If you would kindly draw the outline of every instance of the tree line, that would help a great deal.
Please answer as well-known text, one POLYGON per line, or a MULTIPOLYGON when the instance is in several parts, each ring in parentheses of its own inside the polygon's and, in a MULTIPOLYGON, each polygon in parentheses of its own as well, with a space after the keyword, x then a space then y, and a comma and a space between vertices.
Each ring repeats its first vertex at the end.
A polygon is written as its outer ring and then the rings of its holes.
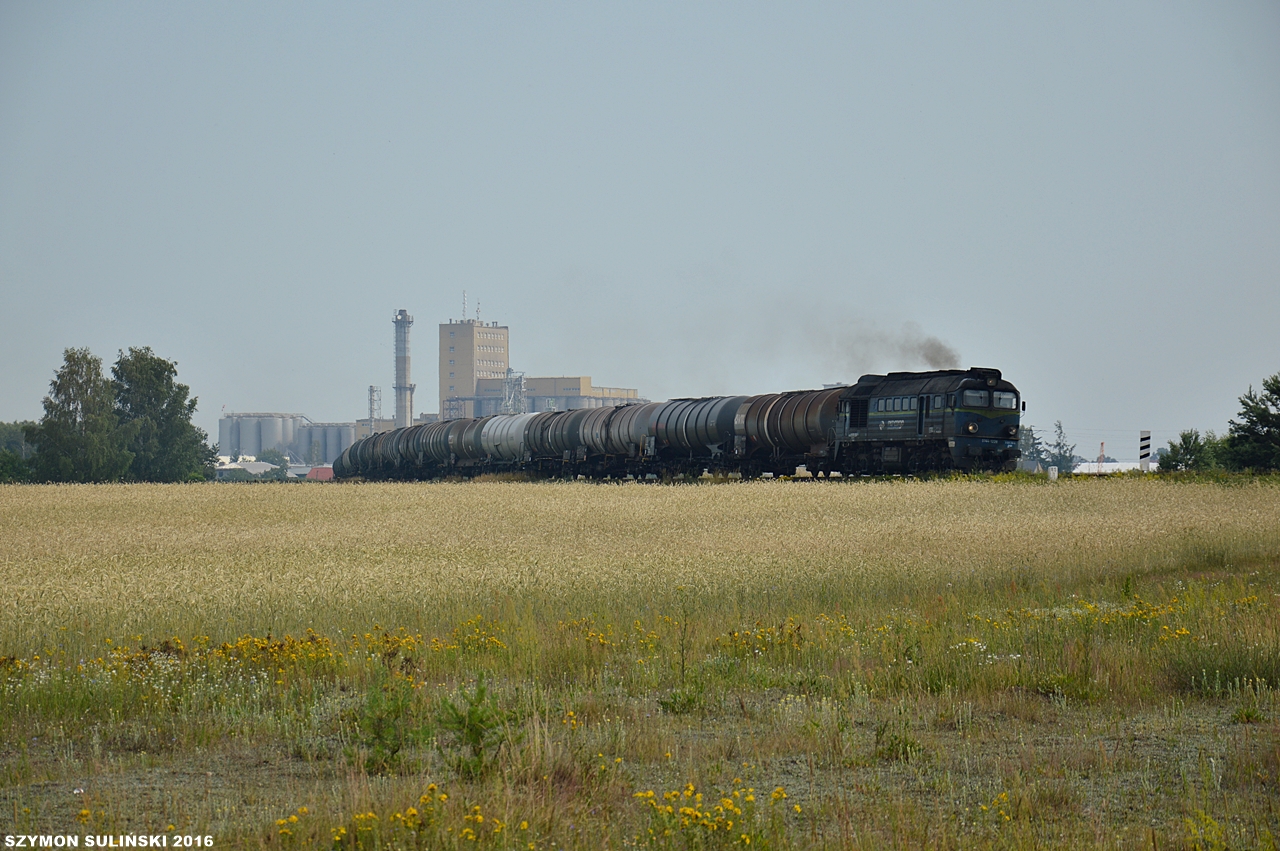
POLYGON ((157 483, 212 479, 216 456, 206 433, 191 422, 197 403, 187 386, 177 381, 176 363, 158 356, 148 346, 120 352, 108 378, 103 371, 103 361, 85 348, 68 348, 43 401, 44 415, 38 423, 5 423, 0 431, 0 481, 85 482, 140 481, 157 483))
MULTIPOLYGON (((191 422, 197 403, 187 386, 176 381, 176 363, 158 356, 148 346, 120 351, 109 378, 103 373, 103 362, 86 348, 68 348, 43 403, 44 415, 39 422, 0 423, 0 481, 85 482, 130 481, 169 482, 212 479, 216 456, 206 433, 191 422)), ((1249 470, 1280 470, 1280 376, 1280 372, 1263 380, 1261 393, 1251 387, 1240 399, 1241 411, 1223 436, 1190 428, 1157 453, 1161 471, 1249 470)), ((1083 462, 1058 420, 1052 441, 1045 441, 1032 425, 1024 425, 1020 437, 1023 469, 1056 467, 1067 473, 1083 462)), ((279 471, 287 470, 287 460, 279 459, 279 471)))
MULTIPOLYGON (((1280 471, 1280 372, 1263 380, 1261 393, 1251 387, 1239 400, 1241 408, 1237 418, 1229 421, 1227 433, 1220 436, 1210 429, 1203 434, 1196 429, 1182 431, 1177 440, 1170 440, 1167 447, 1157 450, 1159 469, 1165 472, 1222 470, 1237 471, 1280 471)), ((1061 422, 1057 421, 1053 442, 1045 442, 1031 425, 1025 426, 1021 432, 1022 468, 1027 469, 1057 467, 1066 473, 1087 460, 1075 454, 1076 445, 1069 442, 1061 422)))

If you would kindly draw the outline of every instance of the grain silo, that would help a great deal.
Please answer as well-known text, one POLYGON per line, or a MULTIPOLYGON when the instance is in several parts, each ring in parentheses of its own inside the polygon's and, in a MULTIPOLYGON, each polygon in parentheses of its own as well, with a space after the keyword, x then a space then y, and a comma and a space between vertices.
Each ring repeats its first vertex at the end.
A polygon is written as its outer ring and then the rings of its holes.
POLYGON ((239 445, 238 430, 239 422, 237 418, 224 416, 219 421, 219 430, 218 453, 225 456, 234 456, 239 445))
POLYGON ((281 440, 281 447, 287 449, 293 445, 295 440, 297 426, 300 421, 300 416, 292 415, 281 418, 281 427, 282 431, 281 440))
POLYGON ((342 450, 341 441, 342 426, 330 424, 325 426, 325 452, 324 457, 325 463, 330 463, 340 455, 342 450))
POLYGON ((306 422, 300 422, 294 432, 293 440, 291 444, 295 453, 301 460, 305 461, 309 460, 312 441, 312 430, 306 422))
POLYGON ((260 453, 262 448, 261 441, 260 422, 258 417, 237 417, 239 424, 238 454, 256 457, 260 453))
POLYGON ((260 439, 260 445, 262 452, 269 449, 276 450, 282 449, 283 444, 283 417, 275 416, 264 416, 259 419, 260 439))

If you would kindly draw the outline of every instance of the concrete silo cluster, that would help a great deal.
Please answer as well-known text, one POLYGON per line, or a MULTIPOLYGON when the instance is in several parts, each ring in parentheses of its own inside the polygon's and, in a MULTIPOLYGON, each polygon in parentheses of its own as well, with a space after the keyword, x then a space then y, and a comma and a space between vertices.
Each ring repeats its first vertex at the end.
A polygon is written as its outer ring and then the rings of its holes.
POLYGON ((240 456, 258 456, 264 450, 273 449, 289 455, 302 462, 329 464, 357 439, 357 424, 353 422, 327 423, 314 422, 301 414, 252 412, 228 414, 220 419, 219 426, 219 454, 233 458, 240 456))

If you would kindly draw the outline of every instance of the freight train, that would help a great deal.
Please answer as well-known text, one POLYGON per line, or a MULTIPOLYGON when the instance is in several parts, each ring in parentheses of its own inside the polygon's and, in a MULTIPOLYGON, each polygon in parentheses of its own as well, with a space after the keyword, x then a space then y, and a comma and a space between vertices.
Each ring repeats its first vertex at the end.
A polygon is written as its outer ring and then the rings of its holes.
POLYGON ((994 368, 863 375, 856 384, 819 390, 757 395, 677 399, 666 402, 472 418, 422 424, 372 435, 349 446, 332 465, 338 479, 397 480, 468 478, 487 473, 520 473, 536 478, 666 479, 707 474, 752 477, 790 475, 801 465, 812 474, 858 475, 956 470, 1012 470, 1017 465, 1021 402, 1017 389, 994 368))

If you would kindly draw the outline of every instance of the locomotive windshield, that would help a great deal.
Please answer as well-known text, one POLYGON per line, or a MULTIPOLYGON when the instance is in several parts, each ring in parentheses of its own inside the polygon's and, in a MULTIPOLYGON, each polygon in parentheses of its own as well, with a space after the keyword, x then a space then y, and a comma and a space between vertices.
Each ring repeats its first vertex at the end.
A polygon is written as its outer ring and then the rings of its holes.
POLYGON ((1017 393, 997 391, 993 393, 994 399, 994 407, 998 409, 1017 410, 1017 393))
POLYGON ((988 391, 984 390, 965 390, 963 393, 963 407, 980 407, 984 408, 989 406, 989 398, 988 391))

